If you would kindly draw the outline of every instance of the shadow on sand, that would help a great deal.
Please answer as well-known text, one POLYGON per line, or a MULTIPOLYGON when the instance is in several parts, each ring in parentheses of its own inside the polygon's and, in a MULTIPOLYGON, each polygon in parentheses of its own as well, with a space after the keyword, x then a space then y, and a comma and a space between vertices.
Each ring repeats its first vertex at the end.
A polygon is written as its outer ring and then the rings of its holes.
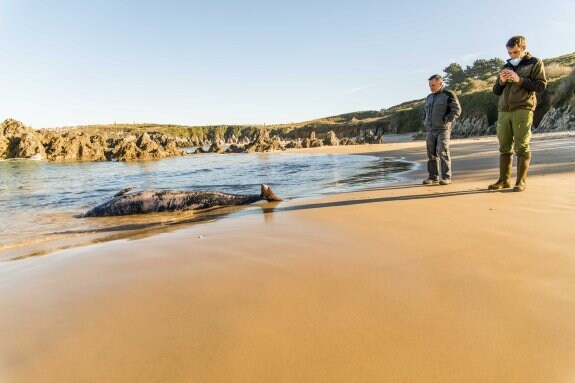
MULTIPOLYGON (((44 255, 61 250, 118 240, 135 240, 173 231, 188 225, 212 222, 229 216, 238 217, 263 214, 265 216, 293 211, 328 208, 332 207, 361 205, 386 202, 444 198, 495 192, 484 189, 470 189, 472 190, 438 192, 428 191, 421 194, 386 197, 359 199, 348 199, 341 201, 314 203, 307 203, 296 206, 285 206, 287 202, 269 202, 240 206, 211 208, 205 211, 198 212, 184 218, 165 219, 165 214, 160 212, 161 220, 156 219, 151 222, 125 223, 96 229, 84 230, 80 229, 53 233, 59 235, 70 236, 87 235, 85 239, 69 244, 58 246, 49 249, 35 250, 11 259, 15 260, 44 255)), ((375 191, 396 190, 417 188, 434 189, 442 189, 438 186, 433 186, 409 184, 401 184, 363 190, 361 191, 375 191)), ((508 189, 500 192, 512 192, 512 189, 508 189)))
MULTIPOLYGON (((283 207, 279 206, 267 206, 271 204, 262 205, 261 207, 264 213, 278 213, 282 212, 304 210, 343 206, 363 205, 366 204, 397 201, 404 201, 424 199, 430 199, 487 193, 491 193, 495 192, 484 189, 473 189, 471 190, 442 192, 436 193, 429 193, 412 195, 374 198, 370 198, 358 200, 349 200, 321 203, 314 203, 297 206, 287 206, 283 207)), ((392 187, 385 187, 371 190, 375 191, 397 189, 415 188, 420 187, 427 188, 430 186, 420 185, 402 185, 404 186, 392 187)), ((508 189, 500 192, 512 191, 512 189, 508 189)), ((280 206, 281 202, 276 204, 280 206)))

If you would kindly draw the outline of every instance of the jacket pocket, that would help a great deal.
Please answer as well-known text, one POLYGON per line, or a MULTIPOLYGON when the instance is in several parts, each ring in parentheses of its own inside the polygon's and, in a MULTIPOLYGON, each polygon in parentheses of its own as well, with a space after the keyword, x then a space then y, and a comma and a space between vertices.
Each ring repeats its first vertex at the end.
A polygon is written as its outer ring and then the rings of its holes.
POLYGON ((438 128, 445 128, 445 123, 444 118, 446 113, 447 107, 447 102, 446 98, 438 97, 433 106, 432 117, 432 121, 433 127, 438 128))

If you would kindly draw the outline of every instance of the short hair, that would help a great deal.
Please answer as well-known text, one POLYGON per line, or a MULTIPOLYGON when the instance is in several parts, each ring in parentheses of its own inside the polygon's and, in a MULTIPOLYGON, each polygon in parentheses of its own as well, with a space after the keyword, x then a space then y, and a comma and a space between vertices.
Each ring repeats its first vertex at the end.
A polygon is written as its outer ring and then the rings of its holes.
POLYGON ((507 48, 511 48, 517 46, 521 47, 525 47, 526 45, 526 40, 524 36, 517 35, 512 37, 507 41, 506 46, 507 48))
POLYGON ((443 82, 443 78, 442 76, 438 74, 435 74, 431 76, 428 80, 428 81, 435 80, 440 81, 438 82, 443 82))

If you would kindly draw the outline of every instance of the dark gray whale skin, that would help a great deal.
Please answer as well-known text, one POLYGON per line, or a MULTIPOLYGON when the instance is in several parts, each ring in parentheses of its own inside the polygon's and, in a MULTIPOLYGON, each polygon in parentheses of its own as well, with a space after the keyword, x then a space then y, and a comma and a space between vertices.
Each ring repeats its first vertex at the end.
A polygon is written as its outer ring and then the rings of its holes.
POLYGON ((218 206, 227 206, 251 204, 260 200, 265 199, 269 201, 281 201, 281 199, 275 195, 268 185, 261 184, 261 194, 257 195, 240 195, 230 194, 214 191, 144 191, 131 193, 119 192, 115 197, 108 201, 91 209, 79 217, 93 217, 116 216, 172 211, 178 211, 202 209, 218 206))

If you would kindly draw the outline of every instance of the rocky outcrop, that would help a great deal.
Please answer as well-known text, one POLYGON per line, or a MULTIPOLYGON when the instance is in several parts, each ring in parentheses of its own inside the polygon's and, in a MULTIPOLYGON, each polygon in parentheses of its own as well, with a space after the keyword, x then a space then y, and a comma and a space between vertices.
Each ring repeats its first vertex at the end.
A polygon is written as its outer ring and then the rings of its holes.
POLYGON ((309 137, 304 139, 302 142, 302 147, 305 148, 322 147, 323 145, 323 141, 316 138, 316 134, 315 132, 311 132, 309 137))
POLYGON ((110 160, 125 161, 145 159, 156 159, 184 155, 182 151, 178 149, 178 142, 171 137, 158 133, 153 133, 151 137, 145 132, 138 137, 134 136, 116 139, 108 139, 101 135, 89 135, 79 131, 37 130, 24 126, 21 122, 11 119, 6 119, 0 126, 0 159, 15 158, 23 158, 46 159, 50 161, 101 161, 110 160))
POLYGON ((170 142, 165 148, 153 140, 151 138, 147 133, 142 133, 135 141, 131 138, 125 139, 112 149, 108 156, 108 159, 119 161, 146 160, 157 159, 185 155, 182 151, 178 149, 175 142, 170 142))
POLYGON ((208 150, 208 153, 214 153, 221 154, 225 153, 225 149, 224 151, 223 146, 219 141, 213 143, 208 150))
POLYGON ((226 153, 244 153, 245 150, 243 145, 231 144, 226 151, 226 153))
POLYGON ((164 148, 171 147, 175 145, 176 147, 181 148, 193 146, 193 140, 189 138, 179 137, 175 137, 159 132, 149 132, 148 134, 150 138, 164 148))
POLYGON ((286 146, 287 149, 301 149, 302 147, 302 143, 301 139, 297 138, 297 139, 290 141, 286 146))
POLYGON ((245 146, 243 150, 247 153, 258 152, 268 152, 280 150, 285 150, 285 147, 281 143, 280 139, 276 136, 272 137, 269 136, 269 132, 265 129, 261 129, 255 136, 253 141, 245 146))
POLYGON ((556 108, 552 108, 546 113, 538 126, 534 131, 537 132, 547 132, 560 131, 575 130, 575 111, 571 111, 571 106, 566 106, 564 107, 556 108))
MULTIPOLYGON (((457 120, 452 124, 451 138, 462 138, 478 136, 492 135, 496 134, 496 125, 489 125, 486 114, 480 117, 473 117, 457 120)), ((413 140, 425 140, 427 135, 425 130, 414 133, 413 140)))
POLYGON ((339 145, 342 146, 351 145, 355 145, 357 144, 354 140, 347 138, 343 138, 339 141, 339 145))
POLYGON ((472 117, 455 121, 452 126, 452 138, 464 137, 477 136, 490 135, 495 134, 495 125, 489 125, 488 120, 486 115, 479 117, 472 117))
POLYGON ((25 132, 20 138, 16 137, 11 140, 11 145, 9 147, 8 157, 12 158, 30 158, 35 156, 40 159, 45 158, 45 151, 37 134, 25 132))
POLYGON ((20 122, 13 119, 6 119, 0 126, 0 159, 9 158, 30 158, 32 157, 45 158, 46 154, 42 142, 41 138, 35 130, 26 126, 20 122))
POLYGON ((185 152, 181 150, 177 143, 175 142, 170 142, 163 148, 165 155, 165 157, 171 157, 184 156, 185 152))
POLYGON ((106 140, 101 135, 90 136, 80 133, 66 133, 62 134, 52 131, 42 131, 42 139, 46 154, 46 159, 53 161, 68 161, 72 160, 93 161, 103 161, 107 160, 106 154, 107 148, 106 140))
POLYGON ((357 138, 356 140, 356 144, 379 144, 383 143, 383 138, 382 136, 368 135, 366 136, 357 138))
POLYGON ((356 138, 356 144, 379 144, 383 143, 383 133, 380 135, 375 134, 373 130, 369 129, 371 130, 362 131, 360 135, 356 138))
POLYGON ((323 142, 324 145, 331 146, 336 146, 339 144, 339 140, 336 135, 334 131, 329 131, 327 134, 326 138, 323 142))
POLYGON ((7 157, 6 154, 8 151, 9 144, 9 140, 5 138, 1 133, 0 135, 0 159, 3 159, 7 157))

